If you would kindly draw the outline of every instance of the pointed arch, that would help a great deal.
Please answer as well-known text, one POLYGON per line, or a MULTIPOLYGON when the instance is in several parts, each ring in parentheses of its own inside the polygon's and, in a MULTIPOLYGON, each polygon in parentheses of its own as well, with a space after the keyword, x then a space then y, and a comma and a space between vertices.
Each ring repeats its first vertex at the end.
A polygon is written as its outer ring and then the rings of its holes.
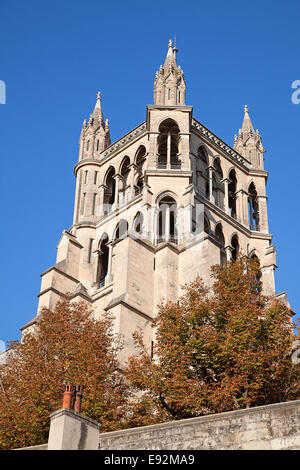
POLYGON ((231 169, 229 173, 229 178, 230 182, 228 188, 228 205, 232 217, 235 218, 237 217, 236 205, 236 201, 237 181, 236 173, 235 169, 231 169))
POLYGON ((172 190, 168 189, 165 189, 158 193, 155 199, 155 204, 159 204, 159 203, 163 198, 168 197, 172 198, 177 204, 177 196, 172 190))
POLYGON ((123 239, 127 237, 128 233, 128 227, 129 229, 128 223, 125 219, 121 219, 118 223, 114 232, 113 238, 115 241, 123 239))
POLYGON ((231 258, 232 256, 232 260, 236 260, 238 257, 239 252, 240 250, 239 239, 237 234, 233 234, 231 238, 231 243, 232 253, 231 258))
POLYGON ((178 124, 171 118, 167 118, 161 122, 158 129, 159 133, 157 140, 158 167, 162 169, 177 169, 181 167, 181 163, 179 159, 179 149, 180 139, 179 132, 180 132, 178 124))
POLYGON ((161 198, 158 204, 159 208, 158 221, 158 237, 160 242, 165 241, 170 241, 176 244, 178 240, 177 225, 177 204, 175 199, 170 196, 166 195, 161 198))
POLYGON ((144 219, 143 215, 141 211, 138 211, 134 218, 133 223, 133 228, 134 232, 138 233, 139 234, 143 233, 143 227, 144 219))
POLYGON ((114 166, 110 166, 107 171, 104 180, 104 186, 105 184, 104 193, 104 206, 105 204, 104 214, 106 214, 112 210, 112 206, 114 202, 115 198, 116 184, 114 176, 116 175, 114 166))
POLYGON ((223 171, 221 165, 220 158, 216 157, 213 162, 213 179, 212 183, 213 187, 213 196, 214 202, 217 206, 222 208, 224 211, 224 194, 225 192, 223 180, 223 171))
POLYGON ((138 165, 145 160, 146 156, 146 147, 144 145, 140 145, 137 150, 135 154, 134 161, 135 164, 138 165))
POLYGON ((219 222, 216 226, 215 231, 215 235, 219 243, 220 247, 220 264, 224 265, 226 261, 225 244, 225 239, 223 231, 222 224, 220 223, 219 222))
POLYGON ((205 146, 202 144, 201 144, 198 149, 197 154, 198 158, 207 166, 208 166, 208 153, 205 146))
POLYGON ((97 283, 99 287, 103 287, 105 284, 105 279, 108 272, 108 271, 109 249, 107 245, 109 238, 107 234, 108 233, 104 233, 101 238, 98 245, 98 255, 97 276, 97 283))
POLYGON ((257 196, 257 191, 254 182, 252 181, 249 186, 248 189, 248 210, 249 224, 250 230, 260 231, 259 230, 259 208, 257 196))
POLYGON ((261 281, 262 275, 262 273, 260 267, 260 260, 256 253, 256 252, 255 248, 249 255, 250 262, 255 260, 255 261, 257 265, 257 273, 255 277, 255 278, 257 281, 261 281))
POLYGON ((122 202, 124 202, 126 197, 126 189, 128 188, 129 184, 130 164, 130 160, 129 156, 125 156, 122 161, 120 167, 121 183, 121 187, 119 190, 119 198, 120 196, 122 202))
POLYGON ((138 149, 135 155, 135 162, 137 169, 137 174, 135 178, 135 183, 134 187, 136 196, 141 191, 144 185, 144 170, 146 159, 146 149, 144 145, 141 145, 138 149))

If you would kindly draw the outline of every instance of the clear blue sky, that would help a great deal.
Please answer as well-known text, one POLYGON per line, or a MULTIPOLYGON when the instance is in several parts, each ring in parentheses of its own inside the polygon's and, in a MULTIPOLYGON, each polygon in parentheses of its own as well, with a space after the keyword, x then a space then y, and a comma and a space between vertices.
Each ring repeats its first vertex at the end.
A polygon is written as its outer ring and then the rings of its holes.
POLYGON ((300 106, 291 103, 291 82, 300 78, 299 61, 300 30, 299 25, 300 2, 295 0, 281 1, 194 1, 152 2, 77 0, 46 1, 30 0, 0 0, 0 80, 5 80, 7 88, 7 104, 0 106, 1 196, 2 218, 1 241, 1 284, 0 340, 20 338, 19 329, 36 314, 37 297, 40 287, 40 273, 55 263, 56 245, 63 229, 68 229, 72 223, 75 182, 73 167, 78 157, 78 140, 83 120, 92 112, 97 91, 101 89, 104 114, 110 120, 112 139, 117 139, 146 119, 146 104, 152 103, 153 76, 166 55, 168 39, 177 36, 178 62, 183 68, 187 84, 187 104, 193 105, 195 117, 232 146, 234 135, 241 125, 244 105, 248 104, 254 127, 260 130, 267 151, 265 165, 270 174, 268 184, 268 203, 270 227, 277 249, 276 288, 278 292, 286 290, 294 311, 300 313, 300 299, 298 273, 300 263, 298 210, 299 206, 300 142, 299 136, 300 106))

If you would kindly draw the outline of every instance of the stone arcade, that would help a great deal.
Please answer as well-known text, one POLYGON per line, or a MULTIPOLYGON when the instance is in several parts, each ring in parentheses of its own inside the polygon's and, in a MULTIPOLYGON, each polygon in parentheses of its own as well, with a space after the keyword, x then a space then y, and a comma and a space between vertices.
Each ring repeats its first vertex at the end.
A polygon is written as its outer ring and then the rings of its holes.
MULTIPOLYGON (((123 360, 133 349, 132 333, 140 326, 144 332, 146 343, 150 351, 153 340, 152 321, 157 312, 157 305, 162 299, 175 300, 181 295, 183 284, 193 281, 198 273, 208 285, 210 281, 210 266, 236 257, 239 252, 259 258, 264 293, 275 294, 274 273, 276 266, 276 253, 268 227, 266 184, 268 174, 264 169, 264 150, 259 132, 254 130, 246 105, 242 125, 231 148, 193 116, 193 108, 185 104, 185 81, 182 69, 176 63, 176 50, 170 40, 165 61, 156 74, 154 85, 154 104, 147 106, 146 120, 111 145, 108 120, 103 119, 100 92, 88 122, 84 121, 79 142, 79 160, 75 166, 76 188, 73 226, 63 233, 57 247, 57 263, 42 274, 38 313, 42 306, 53 308, 56 302, 68 292, 74 300, 85 299, 91 306, 97 316, 109 309, 115 316, 115 330, 124 336, 123 360)), ((22 328, 23 332, 36 322, 37 316, 22 328)))

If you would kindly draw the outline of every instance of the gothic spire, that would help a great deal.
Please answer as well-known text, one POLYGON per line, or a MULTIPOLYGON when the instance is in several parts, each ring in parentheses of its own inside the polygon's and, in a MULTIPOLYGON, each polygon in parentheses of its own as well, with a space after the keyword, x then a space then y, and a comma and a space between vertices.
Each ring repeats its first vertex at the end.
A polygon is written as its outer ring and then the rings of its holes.
POLYGON ((249 106, 245 105, 244 110, 244 117, 241 130, 242 130, 243 133, 251 132, 254 133, 254 129, 250 118, 249 113, 248 107, 249 106))
POLYGON ((236 150, 248 160, 254 168, 258 168, 263 169, 263 154, 265 151, 263 147, 260 135, 258 129, 255 133, 249 114, 248 106, 245 104, 244 111, 244 116, 242 126, 239 130, 238 135, 235 135, 234 140, 234 149, 236 150))
POLYGON ((164 64, 164 69, 166 74, 170 69, 170 68, 174 67, 175 71, 177 68, 176 59, 176 55, 177 49, 174 47, 173 46, 172 40, 169 40, 168 45, 168 49, 166 57, 164 64))
POLYGON ((105 128, 105 125, 102 111, 101 104, 101 94, 98 90, 97 97, 95 107, 93 112, 92 115, 91 115, 94 121, 94 123, 98 124, 99 123, 102 128, 105 128))
POLYGON ((154 86, 154 104, 158 105, 177 106, 181 106, 185 104, 185 82, 183 72, 180 66, 177 66, 176 61, 177 48, 173 46, 172 40, 169 40, 167 53, 164 64, 160 66, 159 71, 156 72, 154 86))

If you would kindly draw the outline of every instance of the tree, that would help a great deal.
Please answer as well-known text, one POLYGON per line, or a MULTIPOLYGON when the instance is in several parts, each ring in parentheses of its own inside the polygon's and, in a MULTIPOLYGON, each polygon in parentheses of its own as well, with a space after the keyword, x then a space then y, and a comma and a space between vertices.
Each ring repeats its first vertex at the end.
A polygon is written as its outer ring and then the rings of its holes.
POLYGON ((185 292, 180 301, 160 305, 158 316, 155 321, 156 341, 153 360, 144 345, 141 331, 135 333, 135 341, 139 351, 139 356, 129 358, 127 369, 127 377, 138 392, 137 405, 144 412, 140 417, 140 425, 168 419, 180 419, 284 401, 299 397, 300 387, 300 376, 299 365, 295 365, 291 360, 292 343, 296 338, 293 331, 290 309, 281 301, 262 295, 258 263, 244 256, 234 262, 212 267, 213 286, 210 292, 199 278, 185 288, 185 292))
POLYGON ((84 303, 73 303, 68 299, 57 303, 54 310, 44 308, 39 316, 39 320, 33 331, 25 334, 22 342, 13 343, 8 351, 6 363, 0 366, 0 449, 6 449, 34 445, 47 442, 49 427, 49 414, 62 406, 63 383, 80 384, 85 386, 81 412, 100 422, 102 432, 122 428, 125 424, 128 389, 118 361, 118 354, 121 348, 120 339, 113 334, 113 317, 106 313, 100 320, 93 318, 92 313, 84 303))

